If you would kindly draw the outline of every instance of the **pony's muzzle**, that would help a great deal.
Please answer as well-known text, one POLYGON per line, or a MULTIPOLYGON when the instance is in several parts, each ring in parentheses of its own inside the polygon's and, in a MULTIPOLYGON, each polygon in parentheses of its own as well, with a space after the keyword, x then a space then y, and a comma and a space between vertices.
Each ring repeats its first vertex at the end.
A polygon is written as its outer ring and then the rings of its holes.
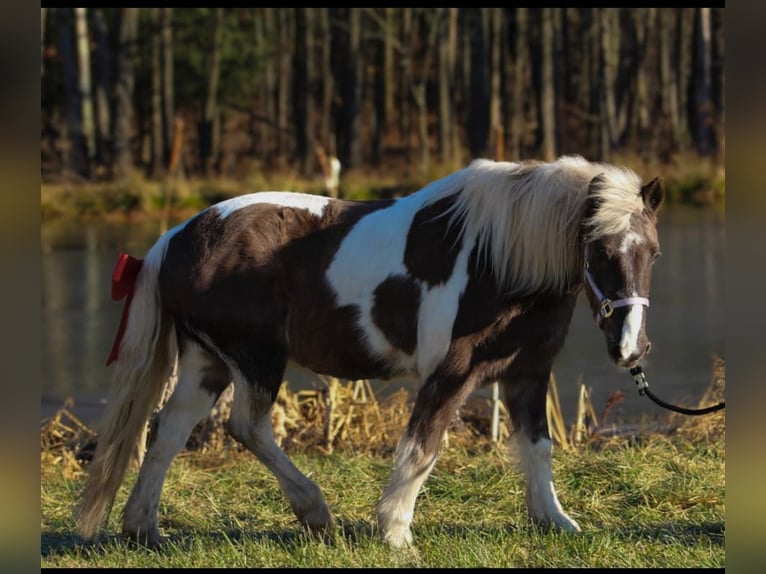
POLYGON ((618 367, 625 368, 631 368, 636 366, 641 359, 648 355, 652 345, 650 341, 645 340, 643 344, 631 348, 627 348, 623 345, 619 343, 610 345, 609 350, 610 357, 618 367))

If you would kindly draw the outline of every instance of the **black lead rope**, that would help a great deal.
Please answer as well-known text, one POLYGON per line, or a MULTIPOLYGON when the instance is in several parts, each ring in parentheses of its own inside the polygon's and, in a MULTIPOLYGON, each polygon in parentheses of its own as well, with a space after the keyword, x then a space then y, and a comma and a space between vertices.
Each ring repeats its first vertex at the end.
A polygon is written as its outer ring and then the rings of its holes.
POLYGON ((652 393, 649 389, 648 382, 641 366, 637 366, 629 370, 638 387, 639 395, 647 395, 653 402, 662 407, 686 415, 702 415, 717 411, 725 408, 725 401, 715 405, 700 409, 691 409, 672 405, 664 401, 652 393))

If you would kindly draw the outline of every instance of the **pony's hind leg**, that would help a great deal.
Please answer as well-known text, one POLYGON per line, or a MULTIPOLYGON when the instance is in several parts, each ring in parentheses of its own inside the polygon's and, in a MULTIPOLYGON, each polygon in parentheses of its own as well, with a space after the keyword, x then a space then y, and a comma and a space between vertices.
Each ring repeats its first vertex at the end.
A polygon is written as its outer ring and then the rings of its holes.
POLYGON ((299 470, 276 443, 273 434, 271 410, 281 384, 286 361, 286 357, 279 348, 266 351, 262 345, 260 349, 271 365, 255 364, 251 354, 236 363, 241 371, 233 368, 234 398, 229 421, 230 434, 249 450, 273 473, 300 523, 310 531, 330 534, 333 528, 333 519, 319 487, 299 470), (282 366, 275 368, 276 362, 282 366))
POLYGON ((516 379, 504 381, 505 401, 510 415, 520 466, 526 480, 526 504, 528 513, 532 521, 543 527, 550 527, 569 532, 580 532, 580 526, 563 509, 558 499, 553 482, 551 463, 551 444, 546 414, 546 396, 550 373, 546 372, 537 377, 516 379))
POLYGON ((167 471, 174 457, 185 444, 194 426, 209 413, 221 393, 230 383, 229 370, 220 359, 200 347, 197 343, 183 337, 179 342, 179 359, 178 382, 170 398, 158 415, 154 435, 141 467, 138 479, 126 504, 123 519, 123 534, 149 546, 155 546, 162 541, 158 526, 158 511, 160 495, 167 471))

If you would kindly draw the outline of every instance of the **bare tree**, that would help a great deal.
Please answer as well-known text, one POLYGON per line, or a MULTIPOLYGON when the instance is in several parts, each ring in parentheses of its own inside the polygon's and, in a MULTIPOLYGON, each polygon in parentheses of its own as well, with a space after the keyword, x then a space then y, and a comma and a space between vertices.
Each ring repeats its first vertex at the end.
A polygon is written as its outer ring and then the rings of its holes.
POLYGON ((156 178, 162 175, 164 160, 164 134, 162 116, 162 78, 161 37, 161 9, 156 9, 151 10, 151 97, 151 175, 156 178))
POLYGON ((87 153, 87 169, 88 173, 95 160, 95 127, 93 107, 93 101, 91 91, 90 52, 86 8, 75 8, 77 41, 78 67, 78 84, 80 100, 82 111, 82 127, 87 153))
POLYGON ((470 85, 469 120, 469 147, 471 155, 475 157, 485 156, 486 152, 489 134, 489 72, 488 68, 489 56, 488 44, 489 32, 489 8, 469 8, 468 13, 468 22, 470 29, 470 85))
POLYGON ((513 100, 511 131, 511 154, 515 160, 521 159, 524 152, 523 143, 526 126, 524 105, 527 82, 527 73, 528 51, 527 36, 528 8, 520 7, 516 9, 516 31, 513 100))
POLYGON ((173 33, 172 20, 173 8, 161 8, 161 26, 162 64, 162 92, 163 110, 164 156, 168 165, 170 161, 173 142, 175 107, 174 96, 173 33))
POLYGON ((200 132, 200 147, 201 159, 204 170, 208 175, 212 174, 213 165, 218 149, 215 133, 214 124, 217 113, 217 92, 220 70, 221 47, 224 13, 224 8, 216 8, 213 12, 213 16, 210 51, 208 62, 207 85, 205 102, 200 132))
MULTIPOLYGON (((490 137, 497 133, 498 130, 502 130, 501 86, 502 72, 502 64, 503 18, 503 8, 489 8, 489 14, 491 21, 491 70, 490 79, 491 83, 490 102, 490 124, 491 128, 490 137)), ((498 155, 498 150, 495 150, 495 155, 497 159, 501 159, 498 155)))
POLYGON ((75 60, 74 43, 72 34, 73 18, 73 8, 60 8, 58 12, 59 20, 59 49, 64 70, 65 107, 67 120, 65 126, 69 136, 68 141, 64 148, 63 159, 65 171, 73 171, 81 174, 86 172, 86 160, 82 126, 82 112, 78 90, 77 77, 77 68, 75 60))
POLYGON ((133 160, 131 150, 131 132, 133 116, 134 67, 136 58, 137 48, 136 44, 138 28, 138 8, 121 8, 121 15, 118 60, 118 80, 115 89, 114 153, 115 163, 115 177, 120 178, 128 177, 133 167, 133 160))
MULTIPOLYGON (((319 11, 319 28, 320 36, 324 39, 321 43, 322 47, 321 54, 321 77, 322 81, 321 98, 321 116, 319 140, 322 146, 329 146, 336 140, 331 135, 332 113, 332 102, 335 85, 332 70, 332 32, 328 8, 321 8, 319 11)), ((330 150, 330 154, 336 154, 337 152, 333 146, 330 150)))
POLYGON ((553 161, 556 156, 555 128, 554 63, 553 8, 543 8, 542 13, 542 81, 541 104, 543 131, 543 145, 542 156, 547 161, 553 161))
POLYGON ((663 115, 667 120, 667 134, 670 149, 677 149, 680 135, 678 83, 675 53, 676 49, 673 41, 675 37, 674 33, 677 14, 675 9, 668 8, 660 10, 660 82, 662 86, 662 103, 663 115))
POLYGON ((94 95, 96 115, 96 124, 97 140, 96 145, 97 155, 96 162, 102 170, 110 164, 111 159, 109 151, 110 137, 110 107, 108 94, 110 90, 109 57, 109 40, 108 29, 102 8, 97 8, 92 11, 92 24, 95 48, 94 52, 95 66, 95 82, 94 95))
POLYGON ((313 51, 311 31, 312 27, 312 13, 310 8, 295 8, 295 38, 293 58, 293 107, 295 115, 294 127, 296 155, 302 171, 305 175, 309 175, 313 169, 313 162, 314 154, 309 148, 310 142, 314 141, 311 96, 312 79, 310 75, 313 67, 309 63, 310 55, 313 51))
POLYGON ((278 154, 281 158, 291 153, 289 136, 289 109, 291 100, 290 93, 291 88, 290 83, 292 78, 291 69, 291 48, 294 36, 292 30, 291 12, 280 8, 277 12, 278 35, 278 68, 279 72, 277 77, 278 93, 277 111, 278 133, 277 138, 278 154))
POLYGON ((711 154, 711 141, 710 132, 713 121, 711 90, 711 22, 710 17, 711 9, 707 7, 696 8, 696 43, 695 95, 694 108, 696 142, 698 155, 707 156, 711 154))
POLYGON ((44 73, 44 48, 45 34, 46 12, 46 8, 41 7, 41 77, 44 73))
POLYGON ((452 149, 453 114, 454 72, 450 58, 450 32, 452 13, 456 8, 448 8, 449 19, 443 19, 440 27, 438 57, 439 135, 439 149, 442 162, 451 163, 453 158, 452 149))
POLYGON ((412 88, 413 98, 418 108, 418 132, 421 148, 421 169, 423 174, 427 174, 430 166, 430 145, 428 131, 427 101, 426 86, 432 59, 435 51, 440 18, 443 13, 443 8, 431 10, 424 14, 423 23, 426 41, 421 73, 417 82, 413 83, 412 88), (431 16, 430 23, 428 16, 430 12, 431 16))

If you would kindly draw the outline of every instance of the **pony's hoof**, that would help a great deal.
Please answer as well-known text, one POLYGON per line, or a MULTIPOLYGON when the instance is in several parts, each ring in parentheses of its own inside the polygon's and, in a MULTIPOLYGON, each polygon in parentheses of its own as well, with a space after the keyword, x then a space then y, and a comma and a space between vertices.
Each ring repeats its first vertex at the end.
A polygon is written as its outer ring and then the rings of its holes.
POLYGON ((407 548, 413 548, 413 538, 410 529, 406 527, 400 528, 393 528, 382 534, 383 541, 392 548, 402 549, 407 548))
POLYGON ((577 522, 566 514, 562 514, 553 517, 533 518, 533 522, 539 527, 546 530, 551 530, 569 533, 580 533, 582 530, 577 522))
POLYGON ((124 529, 123 534, 127 539, 136 544, 151 549, 155 549, 161 546, 165 543, 166 539, 160 533, 156 527, 148 530, 135 529, 124 529))
POLYGON ((324 506, 308 514, 301 517, 300 521, 303 526, 308 532, 322 536, 332 536, 334 532, 335 526, 334 519, 326 506, 324 506))

